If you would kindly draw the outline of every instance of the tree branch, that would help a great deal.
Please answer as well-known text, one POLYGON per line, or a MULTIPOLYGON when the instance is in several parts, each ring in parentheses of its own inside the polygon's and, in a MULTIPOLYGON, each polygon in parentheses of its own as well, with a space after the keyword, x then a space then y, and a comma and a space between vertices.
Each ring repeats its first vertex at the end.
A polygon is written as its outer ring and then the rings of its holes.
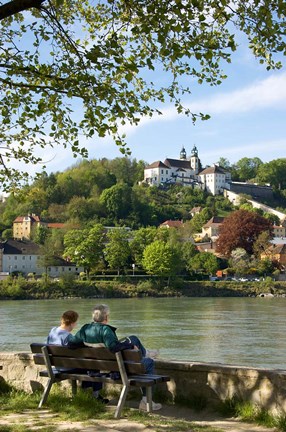
POLYGON ((11 1, 0 6, 0 20, 4 19, 23 11, 28 9, 35 8, 40 9, 43 2, 47 0, 11 0, 11 1))

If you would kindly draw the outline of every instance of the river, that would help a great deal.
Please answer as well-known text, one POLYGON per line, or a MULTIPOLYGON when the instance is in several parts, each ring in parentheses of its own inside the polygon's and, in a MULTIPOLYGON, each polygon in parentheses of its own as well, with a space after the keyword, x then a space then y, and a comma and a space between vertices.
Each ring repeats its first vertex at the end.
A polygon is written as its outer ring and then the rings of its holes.
MULTIPOLYGON (((117 333, 119 337, 134 334, 139 336, 147 348, 160 350, 160 358, 205 362, 217 362, 225 364, 284 369, 286 365, 286 298, 137 298, 133 299, 107 299, 102 301, 111 307, 110 323, 118 328, 117 333)), ((28 352, 30 342, 44 342, 50 328, 59 324, 59 320, 63 311, 70 309, 78 311, 80 317, 77 329, 83 324, 90 321, 93 306, 98 300, 82 299, 65 299, 61 300, 8 301, 0 301, 0 351, 15 351, 28 352)))

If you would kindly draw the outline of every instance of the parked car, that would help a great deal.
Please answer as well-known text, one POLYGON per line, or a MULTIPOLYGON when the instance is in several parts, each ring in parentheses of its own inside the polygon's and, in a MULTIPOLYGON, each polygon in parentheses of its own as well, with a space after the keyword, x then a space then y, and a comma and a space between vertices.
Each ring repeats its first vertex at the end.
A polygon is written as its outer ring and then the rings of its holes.
POLYGON ((209 279, 211 281, 217 281, 222 280, 220 278, 211 276, 209 279))

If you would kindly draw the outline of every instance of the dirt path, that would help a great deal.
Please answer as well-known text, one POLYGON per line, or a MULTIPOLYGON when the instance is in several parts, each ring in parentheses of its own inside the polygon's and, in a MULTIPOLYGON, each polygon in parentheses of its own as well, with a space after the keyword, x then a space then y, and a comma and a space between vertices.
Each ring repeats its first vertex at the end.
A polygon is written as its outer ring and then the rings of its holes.
MULTIPOLYGON (((161 424, 152 425, 152 417, 157 414, 150 415, 150 421, 148 426, 142 424, 125 418, 118 420, 90 420, 86 422, 81 422, 59 421, 56 414, 51 413, 49 410, 27 410, 21 414, 12 414, 0 417, 0 432, 4 426, 19 424, 27 426, 32 431, 39 431, 44 427, 52 427, 53 432, 75 432, 79 431, 84 432, 160 432, 165 430, 169 432, 170 428, 165 428, 161 417, 166 418, 166 423, 173 419, 189 421, 196 425, 213 427, 218 432, 275 432, 277 429, 271 429, 239 421, 232 418, 225 419, 220 417, 214 413, 197 413, 187 408, 165 406, 160 412, 161 424)), ((192 432, 192 428, 188 431, 192 432)))

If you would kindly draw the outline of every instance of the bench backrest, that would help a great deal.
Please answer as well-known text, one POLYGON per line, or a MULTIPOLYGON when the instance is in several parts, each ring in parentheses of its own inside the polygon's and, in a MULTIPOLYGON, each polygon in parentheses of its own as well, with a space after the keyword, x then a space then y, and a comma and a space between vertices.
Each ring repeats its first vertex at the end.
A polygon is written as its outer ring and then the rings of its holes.
MULTIPOLYGON (((46 365, 45 358, 42 349, 45 346, 49 355, 49 360, 51 365, 59 368, 77 368, 89 370, 113 371, 115 372, 120 371, 118 361, 118 355, 114 354, 105 347, 96 347, 70 348, 65 346, 49 345, 36 343, 32 343, 30 346, 35 364, 42 365, 46 365)), ((142 362, 142 356, 140 351, 136 350, 125 350, 121 352, 120 358, 122 358, 127 374, 145 374, 145 369, 144 365, 142 362)))

